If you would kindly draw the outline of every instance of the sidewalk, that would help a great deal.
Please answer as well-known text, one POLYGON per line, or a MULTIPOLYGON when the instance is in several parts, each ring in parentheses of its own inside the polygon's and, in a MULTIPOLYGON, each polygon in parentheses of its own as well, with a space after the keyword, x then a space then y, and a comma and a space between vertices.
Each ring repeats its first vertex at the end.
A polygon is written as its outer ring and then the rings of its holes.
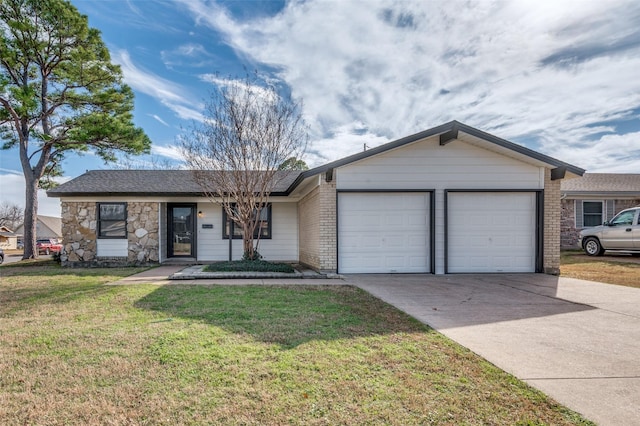
POLYGON ((144 284, 167 285, 210 285, 214 284, 223 285, 345 285, 344 281, 337 276, 330 278, 323 278, 317 273, 312 274, 306 271, 293 276, 277 275, 268 272, 262 273, 257 272, 239 273, 204 273, 199 271, 202 266, 168 265, 153 268, 121 279, 108 284, 110 285, 121 285, 144 284))
POLYGON ((137 274, 131 275, 114 282, 108 283, 110 285, 122 285, 146 283, 162 285, 165 284, 172 284, 168 277, 173 274, 178 272, 186 267, 185 265, 171 265, 169 266, 163 266, 155 267, 137 274))

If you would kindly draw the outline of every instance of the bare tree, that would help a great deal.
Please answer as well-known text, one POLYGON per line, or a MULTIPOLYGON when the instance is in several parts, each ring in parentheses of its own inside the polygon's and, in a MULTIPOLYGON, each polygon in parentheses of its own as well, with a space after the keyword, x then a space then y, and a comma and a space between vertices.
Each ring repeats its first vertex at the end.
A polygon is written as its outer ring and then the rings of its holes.
POLYGON ((308 139, 307 130, 302 118, 301 105, 290 97, 278 94, 275 87, 262 81, 257 77, 248 76, 243 79, 214 79, 218 86, 206 106, 204 123, 194 124, 189 133, 182 138, 181 145, 188 168, 192 169, 194 178, 210 201, 222 206, 232 226, 237 226, 242 230, 244 258, 254 260, 259 258, 258 249, 263 221, 261 217, 274 187, 286 176, 288 172, 278 171, 279 166, 290 157, 300 158, 304 153, 308 139))
POLYGON ((13 231, 23 222, 24 216, 24 209, 18 205, 4 201, 0 206, 0 226, 5 226, 13 231))

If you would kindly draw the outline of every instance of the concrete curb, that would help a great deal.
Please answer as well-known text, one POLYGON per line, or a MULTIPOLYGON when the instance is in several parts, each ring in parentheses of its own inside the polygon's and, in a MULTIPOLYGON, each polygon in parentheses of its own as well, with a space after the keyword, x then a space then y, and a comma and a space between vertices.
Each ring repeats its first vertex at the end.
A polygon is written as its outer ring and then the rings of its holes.
POLYGON ((169 280, 186 280, 209 279, 302 279, 342 279, 343 277, 338 274, 323 274, 307 269, 300 270, 296 269, 294 273, 268 272, 204 272, 203 269, 206 265, 193 265, 167 276, 169 280))

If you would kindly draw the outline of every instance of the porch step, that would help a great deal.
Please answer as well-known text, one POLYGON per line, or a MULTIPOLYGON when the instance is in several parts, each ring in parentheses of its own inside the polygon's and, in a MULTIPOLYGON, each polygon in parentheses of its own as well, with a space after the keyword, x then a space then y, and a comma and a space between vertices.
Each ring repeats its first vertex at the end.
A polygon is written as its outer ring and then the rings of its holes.
POLYGON ((165 260, 160 264, 165 265, 194 265, 199 263, 196 258, 190 257, 185 257, 183 258, 170 258, 165 260))

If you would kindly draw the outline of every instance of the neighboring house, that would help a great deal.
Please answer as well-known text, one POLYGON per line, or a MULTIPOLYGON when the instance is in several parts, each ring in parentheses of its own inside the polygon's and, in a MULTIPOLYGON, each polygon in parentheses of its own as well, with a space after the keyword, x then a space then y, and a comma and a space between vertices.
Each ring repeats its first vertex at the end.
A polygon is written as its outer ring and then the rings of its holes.
POLYGON ((611 219, 622 210, 640 205, 640 174, 586 173, 581 178, 563 180, 561 184, 562 201, 561 248, 576 248, 580 230, 588 227, 600 225, 604 222, 611 219))
POLYGON ((8 227, 4 226, 0 226, 0 248, 7 249, 17 249, 17 244, 18 234, 14 233, 8 227))
MULTIPOLYGON (((460 123, 454 121, 306 171, 285 172, 272 194, 265 218, 266 231, 261 238, 259 252, 268 260, 298 262, 323 272, 370 273, 559 272, 560 238, 560 182, 563 178, 581 176, 584 170, 460 123)), ((49 191, 47 195, 61 198, 64 241, 63 265, 162 263, 175 257, 201 263, 242 257, 242 240, 230 240, 222 208, 206 199, 188 170, 99 170, 88 172, 49 191)))
MULTIPOLYGON (((61 218, 57 217, 38 215, 36 225, 36 239, 62 239, 62 222, 61 218)), ((24 235, 24 225, 20 225, 16 231, 19 234, 24 235)))

